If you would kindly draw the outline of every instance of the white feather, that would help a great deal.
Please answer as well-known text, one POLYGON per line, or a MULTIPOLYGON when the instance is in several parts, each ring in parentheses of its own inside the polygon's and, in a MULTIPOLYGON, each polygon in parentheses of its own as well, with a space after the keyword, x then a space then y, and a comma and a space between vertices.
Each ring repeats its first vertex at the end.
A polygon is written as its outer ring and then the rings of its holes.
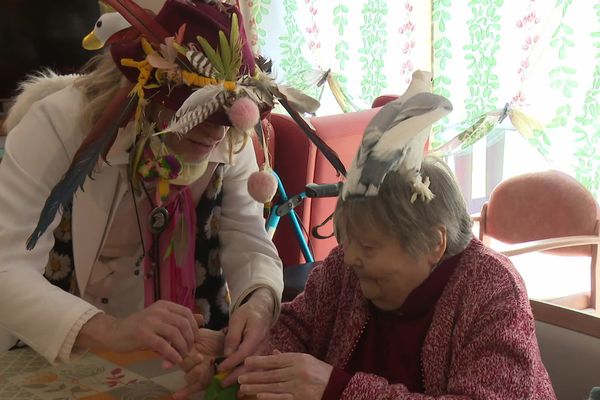
POLYGON ((21 120, 33 103, 72 84, 79 76, 78 74, 63 75, 59 75, 48 69, 28 77, 25 81, 19 83, 18 94, 13 105, 10 109, 4 124, 7 132, 13 129, 21 120))
POLYGON ((179 118, 183 115, 205 104, 209 101, 215 97, 220 93, 225 90, 223 85, 209 85, 196 90, 186 99, 177 111, 174 118, 179 118))
POLYGON ((317 111, 320 106, 319 101, 301 92, 301 91, 291 87, 280 85, 278 88, 281 94, 285 96, 289 103, 294 109, 300 113, 309 113, 313 114, 317 111))

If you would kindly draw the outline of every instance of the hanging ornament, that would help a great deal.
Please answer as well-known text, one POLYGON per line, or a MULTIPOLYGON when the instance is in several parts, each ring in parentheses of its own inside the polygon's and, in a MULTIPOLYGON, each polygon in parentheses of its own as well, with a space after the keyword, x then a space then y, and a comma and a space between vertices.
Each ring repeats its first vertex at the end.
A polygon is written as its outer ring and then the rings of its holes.
POLYGON ((148 223, 150 231, 154 234, 157 235, 163 232, 166 228, 169 222, 169 215, 168 210, 164 207, 160 206, 154 208, 151 212, 149 216, 148 223))
POLYGON ((253 172, 248 179, 248 183, 247 183, 249 195, 259 203, 269 203, 273 198, 277 190, 277 181, 272 172, 272 169, 265 163, 261 168, 261 170, 253 172))
POLYGON ((227 115, 233 126, 245 132, 249 131, 254 128, 259 121, 260 117, 260 113, 256 104, 249 97, 242 97, 234 102, 227 110, 227 115))

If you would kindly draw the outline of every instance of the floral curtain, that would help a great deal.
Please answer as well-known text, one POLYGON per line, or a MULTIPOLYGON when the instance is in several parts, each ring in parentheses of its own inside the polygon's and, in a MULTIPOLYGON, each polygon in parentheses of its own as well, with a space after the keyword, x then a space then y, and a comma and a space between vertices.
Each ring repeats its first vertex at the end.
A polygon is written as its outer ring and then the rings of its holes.
MULTIPOLYGON (((577 1, 571 0, 474 0, 468 1, 434 0, 432 5, 434 90, 452 99, 454 110, 446 120, 435 128, 434 145, 446 143, 453 134, 472 124, 485 113, 506 106, 523 111, 528 117, 537 121, 529 132, 521 132, 521 141, 529 144, 530 153, 524 156, 511 155, 512 147, 505 145, 504 166, 505 174, 512 170, 522 172, 530 167, 536 157, 544 161, 540 168, 555 168, 572 174, 600 200, 600 96, 600 0, 577 1)), ((503 125, 507 135, 520 135, 513 130, 515 124, 507 120, 503 125)))
POLYGON ((515 166, 537 158, 547 168, 557 168, 573 175, 600 199, 600 104, 600 0, 594 0, 411 0, 239 0, 255 51, 275 60, 277 79, 293 85, 322 100, 321 114, 346 112, 369 107, 374 98, 383 93, 402 93, 415 69, 433 70, 434 76, 434 91, 450 98, 455 111, 433 129, 432 147, 446 150, 451 143, 465 144, 464 130, 479 122, 486 122, 466 141, 470 151, 483 143, 489 147, 503 134, 503 159, 496 174, 495 181, 521 170, 515 166), (507 143, 516 143, 518 136, 533 155, 524 156, 507 143))
POLYGON ((374 99, 382 93, 402 93, 410 80, 412 71, 416 69, 431 69, 430 43, 431 37, 430 15, 431 11, 431 1, 415 0, 239 0, 254 50, 274 61, 276 77, 281 81, 301 89, 322 101, 321 114, 339 113, 368 108, 374 99), (324 85, 316 86, 321 79, 324 85))

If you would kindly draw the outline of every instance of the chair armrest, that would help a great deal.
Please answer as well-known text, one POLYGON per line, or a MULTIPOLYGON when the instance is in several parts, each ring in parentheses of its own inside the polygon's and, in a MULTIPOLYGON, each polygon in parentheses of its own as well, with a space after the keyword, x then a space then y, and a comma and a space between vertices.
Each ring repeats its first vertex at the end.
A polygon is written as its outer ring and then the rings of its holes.
POLYGON ((476 222, 480 222, 481 220, 481 213, 473 213, 475 214, 471 214, 470 216, 472 220, 472 221, 476 222))
POLYGON ((566 247, 570 247, 584 245, 596 245, 600 244, 600 237, 592 235, 583 235, 579 236, 570 236, 546 239, 526 242, 513 245, 508 245, 507 249, 499 250, 499 252, 509 257, 531 252, 535 252, 548 250, 566 247))
POLYGON ((590 311, 577 310, 548 302, 546 301, 531 299, 530 303, 535 320, 562 327, 563 328, 579 332, 593 337, 600 338, 600 314, 590 311))

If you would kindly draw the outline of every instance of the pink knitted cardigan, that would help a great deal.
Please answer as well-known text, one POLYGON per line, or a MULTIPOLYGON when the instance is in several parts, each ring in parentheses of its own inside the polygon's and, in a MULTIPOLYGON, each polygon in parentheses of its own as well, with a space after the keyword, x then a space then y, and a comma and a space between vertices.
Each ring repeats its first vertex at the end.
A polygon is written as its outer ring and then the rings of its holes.
MULTIPOLYGON (((556 398, 546 371, 542 363, 535 334, 535 325, 523 281, 508 259, 474 239, 463 252, 456 268, 438 302, 422 350, 422 372, 425 394, 410 393, 403 384, 390 384, 383 378, 372 374, 356 373, 349 382, 341 399, 420 399, 453 399, 504 400, 515 399, 548 400, 556 398)), ((274 328, 271 341, 274 347, 284 352, 306 352, 340 369, 345 367, 369 319, 368 307, 353 272, 344 266, 342 249, 338 247, 318 266, 311 272, 304 292, 291 302, 284 304, 279 320, 274 328)))

